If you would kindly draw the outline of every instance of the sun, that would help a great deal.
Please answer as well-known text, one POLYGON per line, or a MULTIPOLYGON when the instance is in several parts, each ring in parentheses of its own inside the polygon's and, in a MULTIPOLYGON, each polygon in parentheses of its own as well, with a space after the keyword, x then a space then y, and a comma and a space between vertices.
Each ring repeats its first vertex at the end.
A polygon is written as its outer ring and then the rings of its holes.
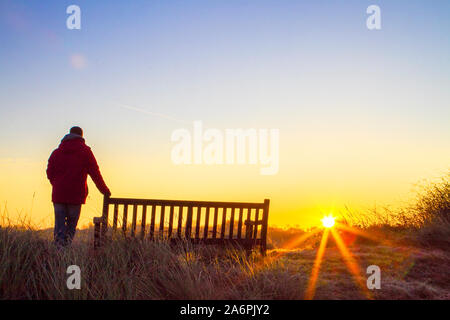
POLYGON ((335 216, 334 218, 331 214, 327 216, 325 216, 322 220, 321 218, 322 224, 325 228, 332 228, 335 224, 335 216))

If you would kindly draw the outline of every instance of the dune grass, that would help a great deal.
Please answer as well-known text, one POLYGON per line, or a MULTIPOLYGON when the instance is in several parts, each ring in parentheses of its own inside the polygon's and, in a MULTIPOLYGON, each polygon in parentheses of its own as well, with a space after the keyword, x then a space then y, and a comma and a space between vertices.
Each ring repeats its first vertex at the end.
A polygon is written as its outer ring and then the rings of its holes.
POLYGON ((75 241, 71 248, 58 249, 48 240, 43 239, 36 231, 9 228, 0 228, 0 298, 5 299, 221 299, 286 298, 298 296, 300 292, 298 286, 292 286, 291 281, 301 285, 304 281, 304 276, 300 274, 289 274, 280 261, 269 265, 258 255, 247 257, 242 252, 235 250, 220 251, 213 247, 191 247, 186 243, 174 248, 163 242, 137 241, 118 240, 107 244, 99 250, 94 251, 91 243, 84 241, 75 241), (66 286, 66 270, 69 265, 78 265, 82 271, 82 290, 68 290, 66 286))

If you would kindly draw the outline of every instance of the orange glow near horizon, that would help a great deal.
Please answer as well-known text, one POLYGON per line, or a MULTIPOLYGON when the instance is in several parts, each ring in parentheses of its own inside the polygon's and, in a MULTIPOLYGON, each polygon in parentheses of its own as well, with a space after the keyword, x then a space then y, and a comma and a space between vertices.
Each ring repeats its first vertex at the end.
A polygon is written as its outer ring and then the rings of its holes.
MULTIPOLYGON (((93 149, 106 182, 110 188, 114 197, 154 198, 167 199, 226 201, 261 202, 266 198, 270 198, 269 225, 280 227, 309 228, 321 225, 322 212, 346 212, 345 204, 350 203, 352 208, 370 209, 370 199, 385 198, 383 194, 370 193, 370 197, 360 191, 353 193, 354 189, 348 186, 345 192, 332 194, 333 184, 323 187, 316 184, 325 177, 304 177, 305 183, 301 184, 292 180, 301 179, 294 174, 281 172, 278 176, 270 177, 259 176, 251 167, 187 166, 174 166, 166 159, 153 156, 151 165, 140 159, 129 157, 120 157, 104 151, 105 147, 99 148, 94 145, 93 149), (241 177, 236 181, 236 174, 241 177)), ((55 220, 51 200, 51 187, 45 175, 46 161, 52 149, 48 147, 49 153, 43 151, 39 161, 20 159, 0 160, 0 216, 6 216, 12 221, 19 221, 21 217, 28 217, 32 224, 38 228, 51 228, 55 220)), ((85 228, 92 224, 93 217, 100 215, 102 208, 102 196, 88 177, 89 194, 86 204, 82 209, 78 227, 85 228)), ((391 189, 391 194, 398 194, 391 189)), ((411 183, 418 180, 410 179, 411 183)))
POLYGON ((344 224, 340 223, 336 223, 336 227, 341 230, 343 230, 365 238, 375 242, 387 245, 392 245, 392 244, 389 240, 374 236, 367 232, 357 228, 344 224))
POLYGON ((319 232, 320 232, 320 229, 315 229, 302 235, 298 237, 291 240, 285 244, 284 244, 282 249, 289 250, 294 248, 297 247, 303 243, 308 239, 319 232))

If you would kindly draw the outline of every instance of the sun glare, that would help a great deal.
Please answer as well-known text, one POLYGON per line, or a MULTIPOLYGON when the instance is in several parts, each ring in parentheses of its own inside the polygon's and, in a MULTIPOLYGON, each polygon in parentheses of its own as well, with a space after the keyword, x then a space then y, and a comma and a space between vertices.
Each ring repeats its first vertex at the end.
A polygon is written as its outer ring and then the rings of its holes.
POLYGON ((327 228, 332 228, 335 224, 335 218, 331 215, 327 215, 329 216, 326 216, 321 220, 324 227, 327 228))

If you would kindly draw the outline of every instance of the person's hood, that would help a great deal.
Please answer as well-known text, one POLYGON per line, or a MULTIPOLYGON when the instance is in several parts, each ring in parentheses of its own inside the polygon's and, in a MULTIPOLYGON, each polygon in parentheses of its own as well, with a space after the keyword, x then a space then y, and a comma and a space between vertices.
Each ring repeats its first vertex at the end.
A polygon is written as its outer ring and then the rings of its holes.
POLYGON ((85 141, 83 137, 79 135, 72 133, 68 133, 70 134, 66 134, 61 141, 62 142, 64 142, 70 140, 76 139, 80 139, 84 142, 85 141))
POLYGON ((85 141, 83 137, 79 135, 75 134, 68 134, 64 136, 64 137, 61 141, 60 146, 59 144, 59 149, 65 153, 68 153, 77 152, 80 150, 80 146, 81 146, 85 147, 85 141))

